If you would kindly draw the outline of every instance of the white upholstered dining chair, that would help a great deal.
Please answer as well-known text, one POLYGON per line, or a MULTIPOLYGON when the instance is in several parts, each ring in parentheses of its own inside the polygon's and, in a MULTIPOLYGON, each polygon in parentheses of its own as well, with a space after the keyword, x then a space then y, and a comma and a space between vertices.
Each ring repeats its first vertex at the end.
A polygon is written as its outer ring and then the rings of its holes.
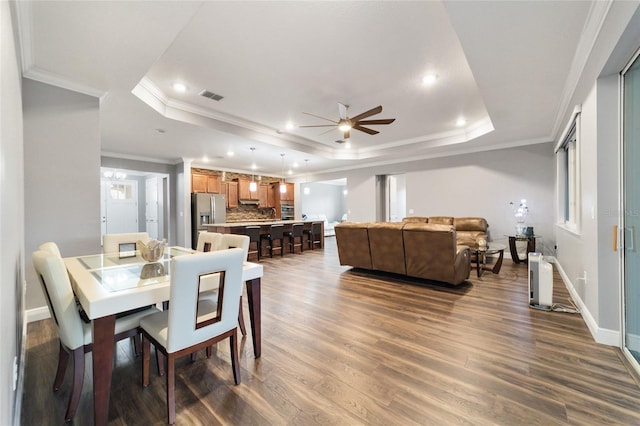
MULTIPOLYGON (((53 387, 54 392, 59 389, 63 381, 69 358, 73 358, 73 370, 72 387, 64 420, 69 421, 74 416, 80 397, 84 379, 85 353, 91 351, 93 340, 91 323, 84 322, 81 318, 64 262, 54 248, 55 244, 46 244, 45 250, 38 250, 33 253, 32 260, 44 294, 59 337, 59 354, 58 365, 53 387)), ((115 341, 134 336, 139 333, 140 318, 158 311, 153 308, 116 319, 115 328, 115 341)))
POLYGON ((235 248, 172 258, 169 310, 146 316, 141 322, 143 337, 143 386, 149 386, 149 369, 150 343, 154 344, 155 348, 167 357, 167 370, 166 374, 168 422, 172 425, 176 421, 175 402, 175 362, 177 358, 188 355, 201 349, 205 349, 229 337, 232 369, 235 384, 240 384, 240 372, 237 343, 237 323, 240 296, 242 291, 242 276, 243 250, 235 248), (218 297, 216 301, 199 299, 199 290, 203 277, 214 273, 220 274, 218 297))
MULTIPOLYGON (((249 237, 244 235, 230 234, 223 234, 203 231, 198 235, 197 248, 198 251, 207 252, 220 250, 224 250, 232 248, 240 248, 243 252, 243 262, 247 260, 250 241, 249 237)), ((242 295, 240 299, 238 321, 242 335, 246 335, 246 326, 244 321, 244 317, 242 303, 242 295)), ((209 290, 200 293, 200 299, 216 300, 217 296, 217 290, 209 290)), ((212 280, 208 287, 216 286, 215 282, 218 278, 216 275, 206 278, 212 280)))
POLYGON ((137 241, 144 241, 149 240, 148 232, 136 232, 134 233, 125 233, 105 234, 103 238, 103 253, 119 253, 123 251, 129 251, 128 245, 135 244, 137 249, 137 241))

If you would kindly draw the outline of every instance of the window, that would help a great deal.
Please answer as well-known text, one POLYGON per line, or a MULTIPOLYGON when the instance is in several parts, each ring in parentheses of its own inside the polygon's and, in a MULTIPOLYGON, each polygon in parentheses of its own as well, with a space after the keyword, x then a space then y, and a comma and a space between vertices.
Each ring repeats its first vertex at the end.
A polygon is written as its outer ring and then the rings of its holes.
POLYGON ((576 110, 567 131, 566 130, 555 149, 557 162, 558 180, 558 223, 565 226, 570 229, 577 230, 579 217, 578 211, 579 205, 579 165, 578 161, 579 143, 579 111, 576 110))

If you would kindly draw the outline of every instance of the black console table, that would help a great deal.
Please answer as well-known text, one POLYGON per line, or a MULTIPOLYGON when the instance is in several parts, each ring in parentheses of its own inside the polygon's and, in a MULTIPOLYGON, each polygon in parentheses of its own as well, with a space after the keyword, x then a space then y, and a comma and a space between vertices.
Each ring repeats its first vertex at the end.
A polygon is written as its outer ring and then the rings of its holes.
POLYGON ((533 236, 518 235, 514 236, 509 236, 509 245, 512 261, 517 264, 528 261, 528 253, 536 251, 536 238, 539 238, 539 236, 533 236), (516 241, 526 241, 527 243, 526 255, 524 259, 520 258, 516 249, 516 241))

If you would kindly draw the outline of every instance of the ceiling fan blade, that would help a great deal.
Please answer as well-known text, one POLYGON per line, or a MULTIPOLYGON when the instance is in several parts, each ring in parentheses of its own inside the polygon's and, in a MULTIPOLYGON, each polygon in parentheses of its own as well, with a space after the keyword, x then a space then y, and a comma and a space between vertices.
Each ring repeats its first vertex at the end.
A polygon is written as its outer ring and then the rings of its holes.
POLYGON ((302 125, 297 127, 302 128, 319 127, 336 127, 336 125, 334 124, 328 125, 328 124, 326 125, 302 125))
POLYGON ((331 128, 319 134, 319 136, 321 136, 326 134, 334 130, 336 128, 331 128))
POLYGON ((347 106, 341 103, 338 103, 338 106, 340 119, 347 119, 347 106))
POLYGON ((337 124, 339 122, 320 116, 312 113, 304 112, 302 113, 311 116, 335 123, 337 124))
POLYGON ((353 129, 361 131, 367 133, 371 135, 374 135, 379 133, 379 131, 360 126, 361 125, 356 125, 352 127, 354 128, 353 129))
POLYGON ((378 114, 383 111, 382 110, 382 106, 378 106, 374 108, 373 108, 354 117, 351 117, 351 121, 355 122, 373 115, 378 114))
POLYGON ((377 119, 373 120, 362 120, 357 122, 357 124, 364 125, 384 125, 393 123, 396 119, 377 119))

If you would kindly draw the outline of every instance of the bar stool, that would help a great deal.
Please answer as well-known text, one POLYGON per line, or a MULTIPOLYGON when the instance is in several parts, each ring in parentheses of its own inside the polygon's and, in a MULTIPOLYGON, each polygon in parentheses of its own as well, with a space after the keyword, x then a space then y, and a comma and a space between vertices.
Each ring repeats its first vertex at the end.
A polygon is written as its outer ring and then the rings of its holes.
POLYGON ((273 256, 273 249, 280 249, 281 255, 282 257, 284 253, 284 243, 283 245, 284 238, 283 225, 271 225, 269 234, 262 234, 260 237, 261 240, 267 240, 268 244, 269 252, 271 259, 273 256), (274 248, 273 241, 280 241, 280 246, 275 246, 274 248))
POLYGON ((304 234, 308 235, 308 241, 309 249, 313 250, 316 244, 320 247, 322 247, 321 235, 320 235, 322 231, 321 222, 313 222, 310 229, 304 230, 304 234))
POLYGON ((246 226, 244 229, 244 234, 250 238, 249 243, 251 247, 251 243, 256 243, 256 251, 249 249, 248 255, 249 254, 257 253, 257 260, 260 261, 261 253, 261 249, 260 226, 246 226))
POLYGON ((291 231, 285 233, 289 240, 288 244, 290 248, 290 252, 293 253, 295 252, 295 246, 300 246, 300 252, 303 253, 303 233, 304 223, 296 223, 292 224, 291 231), (295 239, 299 237, 300 241, 299 244, 295 244, 295 239))

